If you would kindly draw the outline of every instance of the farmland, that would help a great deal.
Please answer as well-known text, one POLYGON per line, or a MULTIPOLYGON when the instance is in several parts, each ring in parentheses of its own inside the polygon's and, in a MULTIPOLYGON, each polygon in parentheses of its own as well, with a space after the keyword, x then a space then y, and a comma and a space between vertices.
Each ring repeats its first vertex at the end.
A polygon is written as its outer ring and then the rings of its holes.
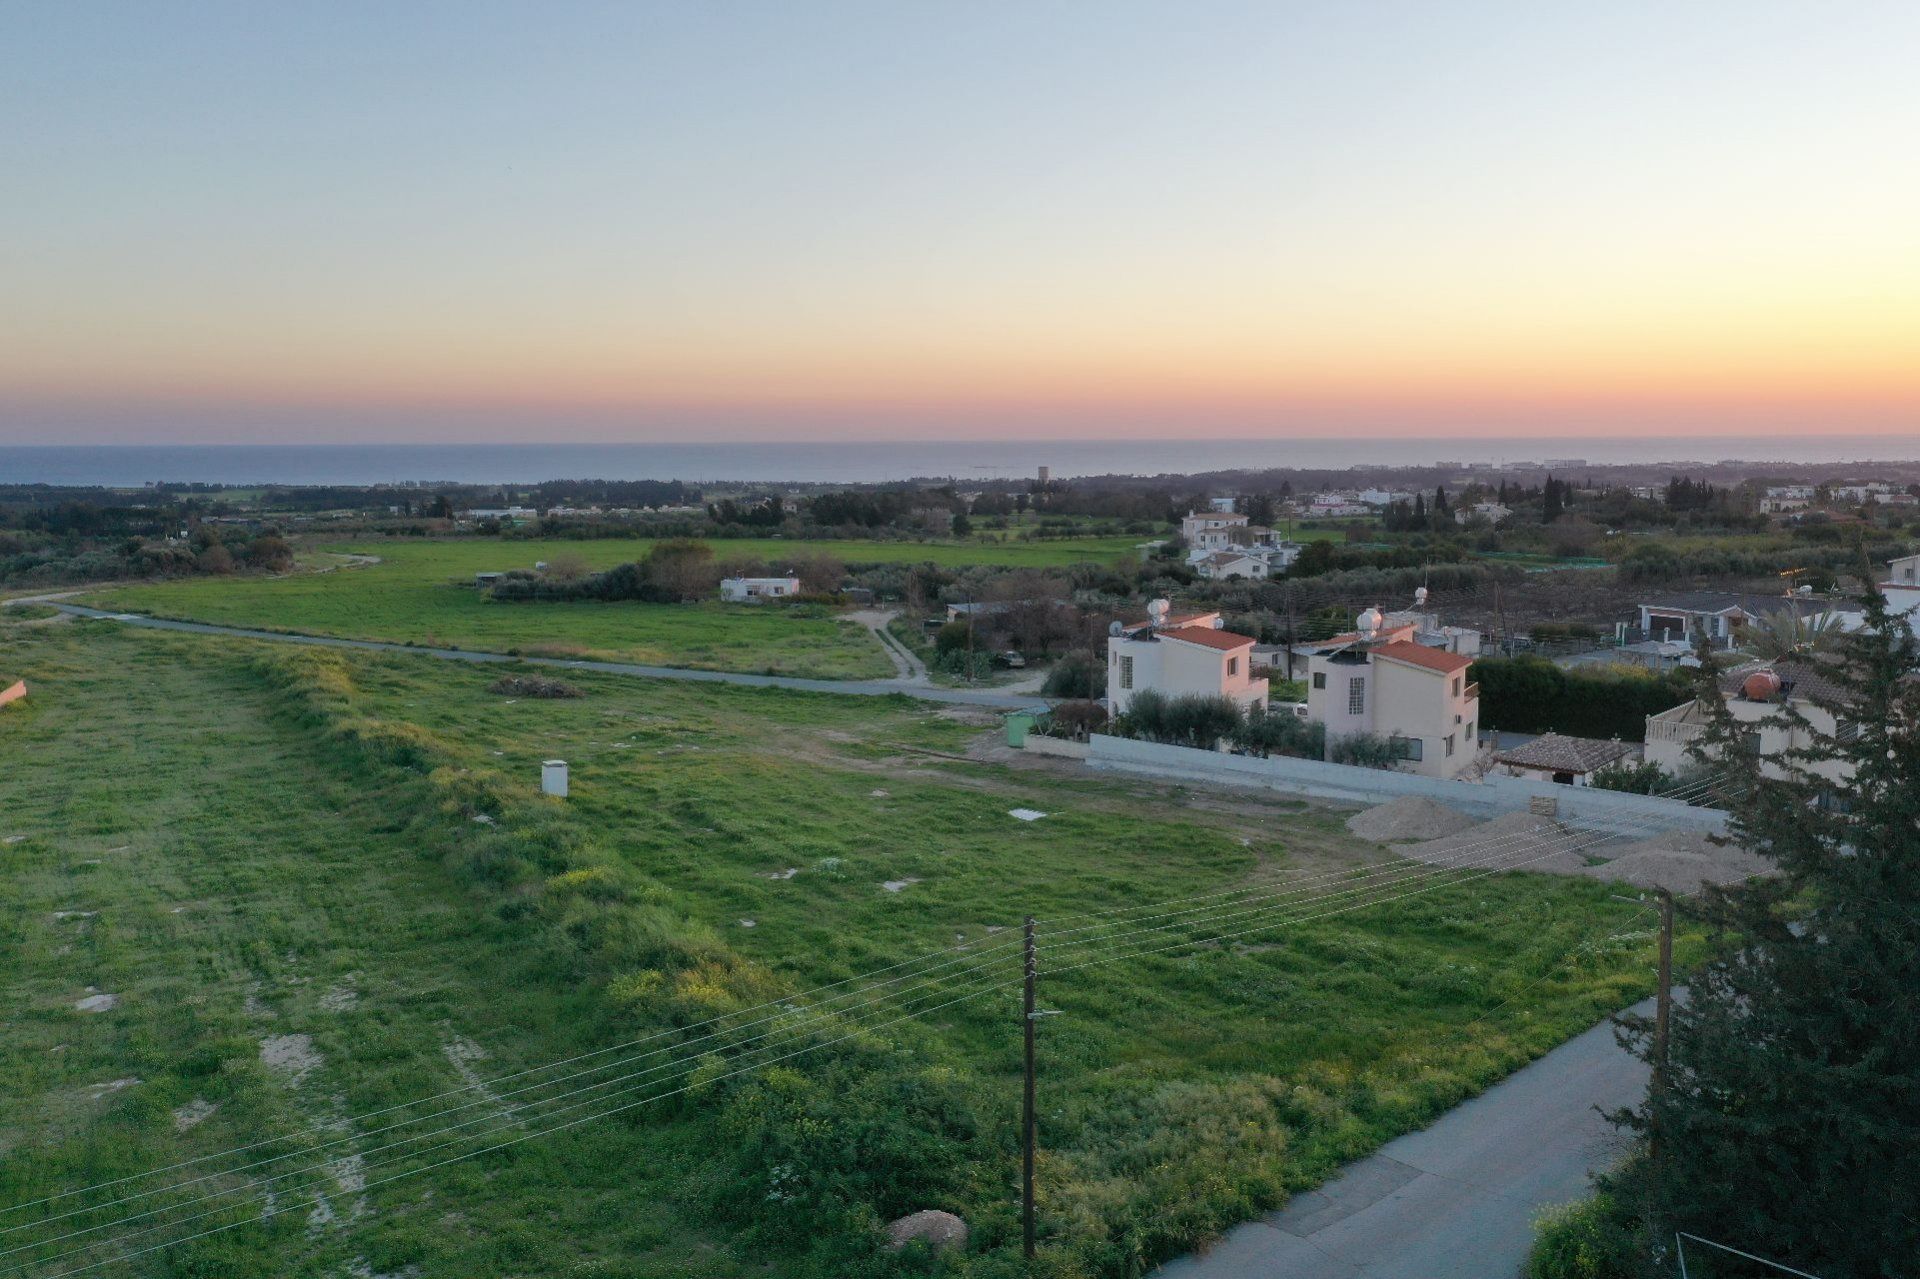
MULTIPOLYGON (((826 1029, 795 1027, 765 1071, 737 1044, 686 1046, 657 1102, 459 1162, 357 1138, 363 1156, 281 1182, 272 1219, 243 1179, 215 1181, 248 1205, 197 1223, 243 1227, 130 1261, 129 1274, 231 1276, 385 1274, 672 1276, 921 1274, 927 1260, 873 1249, 874 1223, 923 1207, 952 1208, 975 1226, 975 1247, 940 1271, 985 1279, 1018 1273, 1013 1180, 1018 1088, 1017 1004, 1007 930, 1029 912, 1042 920, 1043 966, 1110 959, 1042 982, 1053 1018, 1043 1032, 1043 1273, 1122 1276, 1298 1190, 1645 992, 1644 934, 1600 883, 1510 874, 1160 954, 1130 954, 1126 929, 1103 925, 1074 945, 1069 917, 1378 862, 1331 810, 1086 778, 976 757, 982 724, 913 703, 579 675, 580 698, 544 701, 488 693, 497 672, 415 657, 312 652, 55 620, 0 620, 0 644, 35 692, 0 718, 0 862, 12 905, 0 970, 16 1005, 0 1049, 0 1204, 21 1201, 274 1137, 298 1153, 410 1100, 652 1035, 680 1045, 689 1025, 962 944, 980 955, 978 977, 937 987, 939 998, 845 1010, 826 1029), (562 804, 533 793, 539 760, 569 760, 574 796, 562 804)), ((540 1115, 487 1111, 485 1134, 502 1140, 538 1130, 540 1115)))
MULTIPOLYGON (((472 584, 474 573, 520 567, 568 554, 599 568, 645 556, 652 543, 626 540, 574 542, 447 540, 336 545, 303 555, 303 563, 330 569, 267 577, 198 578, 96 591, 89 602, 167 617, 295 632, 487 650, 825 678, 880 678, 892 674, 892 666, 868 632, 821 609, 580 602, 517 604, 490 603, 472 584), (379 556, 379 563, 350 563, 352 555, 379 556)), ((1131 538, 995 544, 737 540, 714 542, 717 557, 759 559, 830 553, 852 562, 986 563, 1035 567, 1114 558, 1131 552, 1131 538)))

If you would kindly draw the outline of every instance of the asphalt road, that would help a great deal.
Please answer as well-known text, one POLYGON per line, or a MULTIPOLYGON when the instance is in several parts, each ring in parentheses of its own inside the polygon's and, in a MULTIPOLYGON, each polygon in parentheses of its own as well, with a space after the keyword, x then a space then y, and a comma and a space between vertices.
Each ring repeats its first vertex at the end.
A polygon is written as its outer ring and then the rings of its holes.
MULTIPOLYGON (((1282 1210, 1236 1228, 1206 1252, 1177 1260, 1156 1271, 1156 1279, 1515 1279, 1522 1271, 1540 1209, 1582 1198, 1589 1192, 1589 1171, 1611 1164, 1623 1149, 1618 1133, 1595 1111, 1632 1106, 1645 1094, 1647 1067, 1618 1048, 1611 1025, 1602 1023, 1443 1116, 1429 1129, 1400 1137, 1316 1191, 1298 1196, 1282 1210)), ((1651 1011, 1651 1000, 1634 1011, 1651 1011)))
POLYGON ((600 661, 510 656, 497 653, 287 633, 156 618, 138 614, 117 613, 59 602, 45 596, 7 601, 14 604, 43 603, 79 617, 117 621, 127 625, 160 630, 352 650, 418 655, 474 663, 514 663, 651 678, 866 696, 904 695, 926 701, 979 706, 997 710, 1044 709, 1045 699, 1034 695, 979 689, 929 687, 911 679, 844 681, 712 671, 600 661))

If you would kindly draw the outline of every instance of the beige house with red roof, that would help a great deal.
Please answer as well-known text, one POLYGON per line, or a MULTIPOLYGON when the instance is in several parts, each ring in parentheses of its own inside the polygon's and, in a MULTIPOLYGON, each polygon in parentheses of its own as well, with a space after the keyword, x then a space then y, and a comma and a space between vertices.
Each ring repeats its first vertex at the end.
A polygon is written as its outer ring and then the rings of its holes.
POLYGON ((1254 638, 1224 630, 1218 612, 1178 615, 1167 612, 1165 600, 1152 602, 1148 621, 1116 624, 1109 638, 1108 707, 1113 715, 1124 714, 1135 695, 1150 688, 1169 698, 1192 695, 1228 697, 1244 712, 1256 706, 1265 709, 1269 690, 1266 677, 1254 677, 1252 658, 1254 638))
POLYGON ((1478 687, 1466 679, 1472 658, 1398 637, 1382 640, 1379 610, 1364 612, 1354 642, 1310 657, 1308 668, 1308 719, 1325 723, 1329 744, 1360 733, 1386 738, 1401 749, 1401 769, 1427 776, 1453 779, 1477 761, 1478 687))

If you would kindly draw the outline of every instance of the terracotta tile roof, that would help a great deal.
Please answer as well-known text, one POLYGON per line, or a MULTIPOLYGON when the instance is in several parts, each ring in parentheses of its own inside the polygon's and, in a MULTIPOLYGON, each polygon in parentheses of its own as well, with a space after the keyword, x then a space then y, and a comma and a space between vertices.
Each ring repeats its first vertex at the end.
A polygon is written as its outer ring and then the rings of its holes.
POLYGON ((1396 641, 1375 647, 1371 650, 1374 657, 1390 659, 1444 674, 1450 674, 1465 670, 1472 664, 1473 658, 1439 649, 1404 641, 1396 641))
POLYGON ((1584 773, 1605 766, 1633 753, 1633 746, 1619 741, 1583 738, 1548 733, 1495 756, 1495 762, 1557 772, 1584 773))
POLYGON ((1225 651, 1251 646, 1255 638, 1199 625, 1173 629, 1164 629, 1159 632, 1160 639, 1174 639, 1225 651))

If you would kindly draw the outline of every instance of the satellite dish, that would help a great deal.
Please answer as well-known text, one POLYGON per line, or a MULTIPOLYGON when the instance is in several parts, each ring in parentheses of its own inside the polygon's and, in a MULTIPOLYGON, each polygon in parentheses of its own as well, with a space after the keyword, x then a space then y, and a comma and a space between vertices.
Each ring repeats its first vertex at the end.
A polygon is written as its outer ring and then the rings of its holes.
POLYGON ((1115 637, 1123 636, 1125 628, 1122 622, 1116 620, 1110 623, 1109 630, 1109 635, 1115 637))
POLYGON ((1170 603, 1166 598, 1153 599, 1148 603, 1147 608, 1150 624, 1157 627, 1163 623, 1170 609, 1170 603))
POLYGON ((1362 640, 1371 640, 1378 631, 1383 619, 1382 614, 1377 605, 1368 608, 1360 613, 1356 620, 1356 628, 1362 640))
POLYGON ((1427 602, 1428 596, 1428 589, 1424 586, 1415 590, 1414 599, 1416 608, 1423 608, 1427 602))

